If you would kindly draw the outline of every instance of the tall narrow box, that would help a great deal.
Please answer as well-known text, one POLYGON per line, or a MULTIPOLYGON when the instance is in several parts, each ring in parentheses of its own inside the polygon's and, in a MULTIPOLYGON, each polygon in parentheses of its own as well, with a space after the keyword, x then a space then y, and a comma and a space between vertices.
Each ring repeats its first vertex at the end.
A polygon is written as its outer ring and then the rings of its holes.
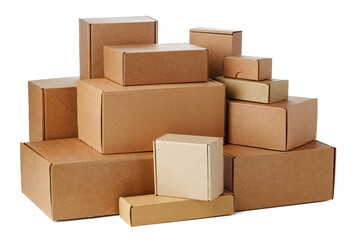
POLYGON ((79 19, 79 25, 80 75, 81 79, 96 78, 100 78, 104 77, 103 60, 103 45, 117 45, 140 44, 150 44, 157 43, 157 38, 158 32, 157 27, 158 23, 155 19, 145 16, 141 16, 139 17, 126 17, 104 18, 87 18, 79 19))
POLYGON ((317 99, 296 97, 289 97, 288 99, 277 103, 265 104, 242 101, 232 100, 227 100, 227 143, 277 150, 283 151, 287 151, 305 144, 316 139, 317 123, 317 99))
POLYGON ((234 193, 235 197, 235 210, 238 211, 273 207, 296 204, 329 200, 334 198, 335 166, 335 162, 336 152, 334 148, 318 141, 313 141, 305 145, 287 152, 283 152, 233 145, 224 145, 225 188, 234 193))
POLYGON ((81 78, 77 77, 70 77, 68 78, 62 78, 39 80, 29 81, 28 84, 29 110, 29 133, 30 141, 38 141, 55 139, 72 138, 78 136, 77 121, 77 107, 76 82, 81 78))
POLYGON ((211 201, 223 193, 224 186, 223 181, 223 139, 220 138, 173 134, 167 134, 154 141, 155 195, 185 198, 198 200, 211 201))
POLYGON ((213 79, 218 76, 223 76, 224 61, 224 57, 230 55, 241 55, 242 43, 242 31, 226 30, 206 28, 194 28, 190 30, 190 43, 202 47, 209 49, 209 77, 213 79))

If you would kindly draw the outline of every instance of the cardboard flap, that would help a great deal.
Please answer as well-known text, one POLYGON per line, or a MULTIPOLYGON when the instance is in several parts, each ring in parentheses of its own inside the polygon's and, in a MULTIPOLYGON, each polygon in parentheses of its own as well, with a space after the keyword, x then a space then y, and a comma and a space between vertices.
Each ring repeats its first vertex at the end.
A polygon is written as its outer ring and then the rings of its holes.
POLYGON ((194 28, 190 29, 190 32, 198 32, 203 33, 216 34, 220 34, 231 35, 238 32, 243 32, 240 30, 229 30, 223 29, 207 28, 194 28))

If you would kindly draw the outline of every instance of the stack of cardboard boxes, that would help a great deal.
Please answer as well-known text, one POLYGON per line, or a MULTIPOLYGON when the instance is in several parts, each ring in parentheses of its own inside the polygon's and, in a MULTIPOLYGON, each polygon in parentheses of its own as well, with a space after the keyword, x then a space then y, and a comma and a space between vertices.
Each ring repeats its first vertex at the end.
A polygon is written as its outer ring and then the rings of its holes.
POLYGON ((80 19, 80 78, 49 79, 29 82, 29 116, 30 142, 21 144, 21 157, 22 191, 53 220, 64 220, 118 214, 131 226, 231 214, 235 211, 333 199, 335 159, 335 149, 316 141, 317 99, 288 97, 288 81, 271 79, 271 59, 241 56, 242 32, 210 29, 190 29, 190 44, 157 44, 158 22, 150 17, 128 17, 121 18, 80 19))

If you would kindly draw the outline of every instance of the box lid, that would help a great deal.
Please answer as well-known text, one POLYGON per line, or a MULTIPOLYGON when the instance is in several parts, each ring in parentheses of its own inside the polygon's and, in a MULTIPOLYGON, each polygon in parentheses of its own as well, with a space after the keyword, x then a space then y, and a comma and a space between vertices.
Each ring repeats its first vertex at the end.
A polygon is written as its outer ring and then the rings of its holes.
POLYGON ((209 28, 205 28, 201 27, 199 28, 194 28, 190 29, 190 32, 198 32, 203 33, 220 34, 231 35, 238 32, 243 32, 240 30, 231 30, 223 29, 209 28))
POLYGON ((224 56, 227 58, 237 58, 244 59, 253 60, 257 60, 268 59, 265 57, 259 57, 253 56, 237 55, 232 55, 228 56, 224 56))
POLYGON ((169 43, 165 44, 148 44, 126 45, 117 45, 107 46, 105 47, 111 48, 118 51, 126 53, 155 52, 163 52, 184 51, 189 51, 206 50, 205 48, 199 47, 191 44, 185 43, 169 43))
POLYGON ((126 23, 147 22, 156 22, 156 20, 147 16, 131 16, 129 17, 117 17, 99 18, 80 18, 80 20, 82 20, 90 24, 107 24, 126 23))
POLYGON ((219 140, 220 139, 216 137, 200 136, 191 135, 173 134, 167 134, 155 140, 158 142, 176 142, 180 143, 199 144, 210 144, 214 142, 219 140))
POLYGON ((279 102, 267 104, 262 104, 251 102, 235 100, 229 100, 227 101, 231 103, 244 104, 251 105, 255 105, 258 107, 270 107, 287 109, 295 105, 300 104, 304 102, 311 101, 315 100, 315 98, 309 98, 299 97, 289 96, 287 100, 284 100, 279 102))
POLYGON ((35 80, 29 81, 38 87, 42 89, 62 88, 76 87, 77 83, 77 79, 78 80, 81 78, 79 77, 68 77, 64 78, 55 78, 51 79, 35 80))

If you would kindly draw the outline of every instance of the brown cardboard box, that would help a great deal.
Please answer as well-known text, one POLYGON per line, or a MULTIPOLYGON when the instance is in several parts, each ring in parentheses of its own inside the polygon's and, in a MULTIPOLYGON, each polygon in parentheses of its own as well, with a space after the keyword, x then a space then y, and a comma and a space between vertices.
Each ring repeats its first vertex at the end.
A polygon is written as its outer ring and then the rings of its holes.
POLYGON ((235 197, 235 210, 237 211, 272 207, 328 200, 334 198, 335 164, 335 148, 329 146, 317 141, 312 142, 288 152, 282 152, 255 148, 233 145, 224 145, 224 150, 225 188, 234 193, 235 197))
POLYGON ((77 137, 78 133, 77 128, 77 108, 76 83, 79 77, 71 77, 67 78, 61 78, 29 81, 28 84, 29 110, 29 133, 30 141, 38 141, 54 139, 70 138, 77 137))
POLYGON ((213 200, 223 193, 224 186, 223 181, 223 138, 173 134, 167 134, 154 141, 155 194, 162 196, 186 198, 191 199, 209 201, 213 200))
POLYGON ((224 77, 217 77, 215 80, 224 84, 225 84, 226 92, 226 96, 228 99, 232 99, 248 101, 264 103, 273 103, 285 100, 288 98, 288 80, 284 80, 272 79, 260 81, 256 81, 240 79, 236 79, 224 77))
POLYGON ((272 76, 272 59, 270 58, 253 57, 249 56, 237 55, 227 56, 224 59, 224 76, 227 77, 243 79, 254 80, 261 80, 270 79, 272 76))
POLYGON ((218 76, 223 76, 224 57, 230 55, 241 55, 242 41, 242 31, 225 30, 204 28, 198 28, 194 29, 190 29, 190 43, 202 47, 209 49, 209 77, 213 79, 218 76))
POLYGON ((123 85, 134 85, 153 84, 170 83, 193 82, 203 82, 208 80, 208 53, 207 49, 184 43, 174 43, 170 44, 158 44, 128 45, 104 46, 104 73, 105 77, 110 79, 123 85))
POLYGON ((248 146, 285 151, 298 147, 316 139, 317 121, 317 99, 296 97, 288 97, 288 99, 277 103, 265 104, 233 100, 227 100, 227 143, 248 146))
POLYGON ((106 79, 78 80, 78 118, 79 138, 103 154, 146 151, 152 151, 152 141, 157 138, 169 132, 179 134, 188 134, 219 137, 224 137, 225 99, 225 87, 220 83, 213 81, 198 83, 168 84, 133 86, 123 86, 106 79))
POLYGON ((104 77, 103 62, 103 46, 108 45, 144 44, 150 44, 157 43, 157 38, 158 32, 157 28, 158 22, 154 19, 144 16, 139 17, 127 17, 105 18, 91 18, 79 19, 79 25, 80 75, 82 79, 87 78, 99 78, 104 77))
POLYGON ((21 143, 21 176, 22 192, 53 220, 64 220, 118 214, 118 201, 119 197, 154 193, 153 164, 152 153, 117 154, 115 155, 102 155, 95 151, 79 140, 73 139, 52 140, 39 142, 21 143))
POLYGON ((131 226, 136 226, 185 220, 195 219, 226 215, 230 215, 234 213, 234 197, 231 193, 225 192, 213 201, 202 201, 178 198, 164 197, 152 195, 148 195, 128 197, 121 197, 119 201, 120 217, 131 226))

